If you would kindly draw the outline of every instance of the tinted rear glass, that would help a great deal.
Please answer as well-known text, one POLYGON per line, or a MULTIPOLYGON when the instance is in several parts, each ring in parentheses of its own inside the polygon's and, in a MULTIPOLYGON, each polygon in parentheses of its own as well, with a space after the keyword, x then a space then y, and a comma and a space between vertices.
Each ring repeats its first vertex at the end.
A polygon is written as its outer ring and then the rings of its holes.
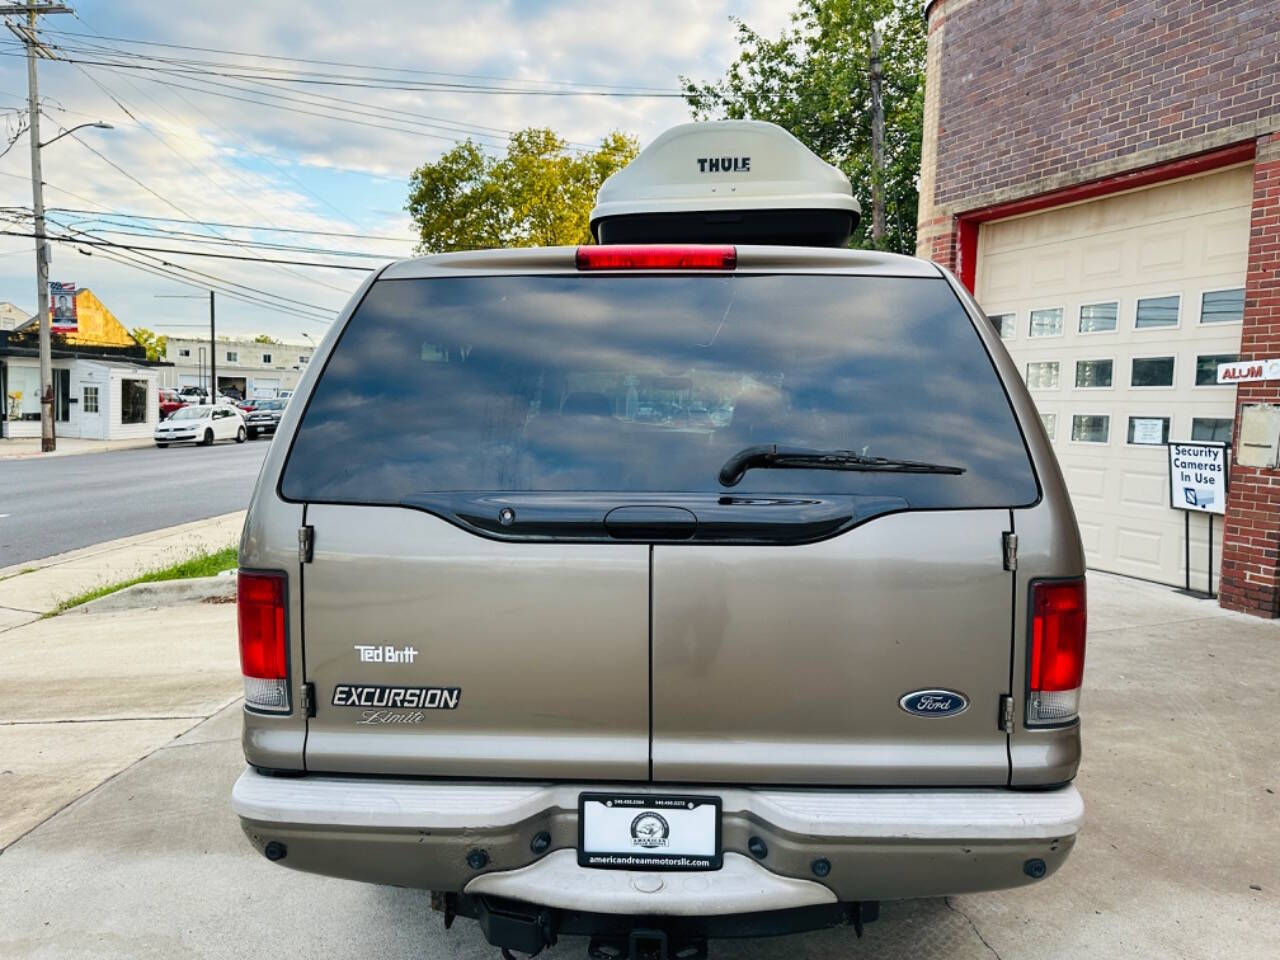
POLYGON ((1033 503, 1038 490, 1023 442, 1001 385, 967 314, 944 280, 881 277, 700 274, 448 278, 376 282, 346 327, 311 396, 285 468, 281 490, 288 499, 388 504, 416 494, 444 491, 554 491, 721 492, 716 475, 727 458, 748 445, 775 443, 964 466, 960 476, 854 473, 808 470, 751 470, 733 492, 899 495, 918 507, 1003 506, 1033 503))

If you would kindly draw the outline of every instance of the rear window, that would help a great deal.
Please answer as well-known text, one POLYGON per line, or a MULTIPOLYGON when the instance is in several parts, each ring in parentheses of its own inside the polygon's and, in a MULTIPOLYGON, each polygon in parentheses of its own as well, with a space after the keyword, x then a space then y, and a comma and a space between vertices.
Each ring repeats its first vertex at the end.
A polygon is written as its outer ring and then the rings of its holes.
POLYGON ((898 495, 917 507, 1013 506, 1034 503, 1038 491, 1023 440, 995 372, 966 312, 944 280, 842 276, 748 275, 484 277, 378 281, 352 316, 309 399, 284 471, 281 491, 287 499, 389 505, 411 496, 443 491, 722 492, 717 476, 725 460, 746 446, 771 443, 959 465, 961 476, 759 469, 749 471, 733 493, 898 495))

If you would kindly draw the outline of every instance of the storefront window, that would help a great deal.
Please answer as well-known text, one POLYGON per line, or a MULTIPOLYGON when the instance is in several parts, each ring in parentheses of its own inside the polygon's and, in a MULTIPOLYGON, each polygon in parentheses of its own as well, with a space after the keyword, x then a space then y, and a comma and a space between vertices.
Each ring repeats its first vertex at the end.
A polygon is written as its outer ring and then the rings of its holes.
POLYGON ((146 422, 147 402, 147 381, 123 379, 121 383, 121 424, 134 424, 146 422))
POLYGON ((8 419, 17 420, 38 421, 40 417, 40 389, 38 368, 9 364, 7 368, 4 403, 8 419))

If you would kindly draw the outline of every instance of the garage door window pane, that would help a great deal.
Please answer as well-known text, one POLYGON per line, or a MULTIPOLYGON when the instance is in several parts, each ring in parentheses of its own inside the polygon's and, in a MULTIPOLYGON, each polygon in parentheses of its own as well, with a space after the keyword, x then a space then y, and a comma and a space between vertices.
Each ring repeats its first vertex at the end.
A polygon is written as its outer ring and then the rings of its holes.
POLYGON ((1072 423, 1072 440, 1079 442, 1107 443, 1109 438, 1109 416, 1085 415, 1074 415, 1072 423))
POLYGON ((1131 385, 1135 387, 1165 387, 1172 386, 1174 381, 1174 357, 1157 357, 1155 358, 1135 358, 1132 362, 1131 385))
POLYGON ((1205 323, 1241 322, 1243 318, 1244 300, 1244 288, 1238 288, 1229 290, 1205 292, 1202 296, 1200 321, 1205 323))
POLYGON ((1050 413, 1040 413, 1043 426, 1050 440, 1056 439, 1056 429, 1057 415, 1050 413))
POLYGON ((1084 305, 1080 308, 1079 327, 1079 332, 1085 333, 1113 331, 1117 328, 1118 302, 1109 302, 1084 305))
POLYGON ((1075 387, 1080 388, 1090 388, 1111 387, 1113 376, 1113 360, 1108 359, 1104 360, 1085 360, 1077 362, 1076 368, 1075 387))
POLYGON ((1029 389, 1055 389, 1059 386, 1060 378, 1060 366, 1058 362, 1035 362, 1027 364, 1027 384, 1029 389))
POLYGON ((998 333, 1002 340, 1011 340, 1015 337, 1016 314, 1010 313, 1006 314, 993 315, 988 318, 998 333))
POLYGON ((1191 438, 1194 441, 1230 442, 1232 438, 1233 420, 1228 418, 1193 418, 1191 438))
POLYGON ((1063 308, 1053 308, 1052 309, 1032 310, 1030 316, 1029 336, 1033 337, 1062 335, 1063 330, 1063 308))
POLYGON ((1138 445, 1162 445, 1168 442, 1170 418, 1138 417, 1128 417, 1127 443, 1138 445))
POLYGON ((123 424, 137 424, 146 422, 147 397, 147 381, 126 379, 121 381, 121 420, 123 424))
POLYGON ((1217 385, 1217 369, 1220 364, 1238 362, 1239 354, 1225 354, 1221 355, 1197 355, 1195 386, 1217 385))
POLYGON ((1135 325, 1138 329, 1142 329, 1173 326, 1177 325, 1180 300, 1179 295, 1148 298, 1138 300, 1137 305, 1135 325))

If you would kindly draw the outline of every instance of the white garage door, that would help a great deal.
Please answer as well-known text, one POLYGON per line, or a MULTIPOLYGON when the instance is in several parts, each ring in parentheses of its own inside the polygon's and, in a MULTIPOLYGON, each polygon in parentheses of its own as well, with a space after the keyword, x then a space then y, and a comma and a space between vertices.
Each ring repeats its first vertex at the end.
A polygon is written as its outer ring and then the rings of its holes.
MULTIPOLYGON (((1000 326, 1006 345, 1031 389, 1067 478, 1090 567, 1181 585, 1184 578, 1184 517, 1169 506, 1165 440, 1229 439, 1235 388, 1215 385, 1216 363, 1239 353, 1253 172, 1246 166, 980 226, 976 286, 979 301, 1000 326)), ((1208 561, 1207 516, 1191 516, 1193 588, 1204 589, 1208 561)), ((1214 530, 1214 590, 1222 535, 1221 517, 1214 530)))

